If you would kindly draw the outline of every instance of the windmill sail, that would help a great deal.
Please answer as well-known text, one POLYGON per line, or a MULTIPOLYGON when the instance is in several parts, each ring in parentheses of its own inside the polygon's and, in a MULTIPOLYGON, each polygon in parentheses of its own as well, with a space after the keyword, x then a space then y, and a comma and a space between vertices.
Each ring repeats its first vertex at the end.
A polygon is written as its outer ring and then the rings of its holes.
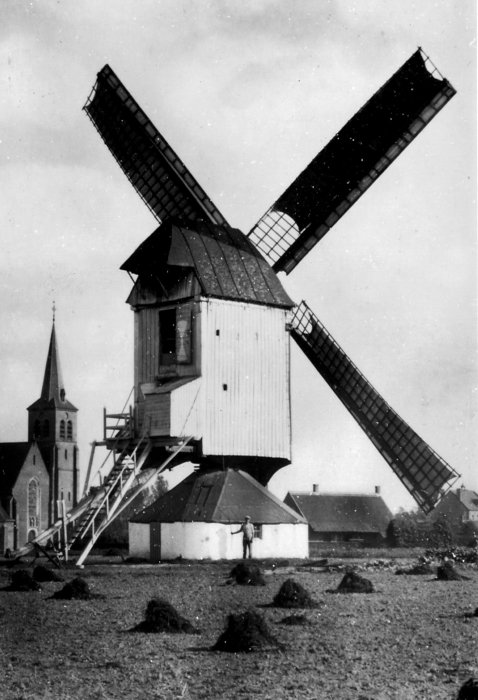
POLYGON ((290 272, 298 263, 413 140, 427 124, 455 94, 455 89, 442 77, 419 48, 373 96, 312 161, 258 222, 248 235, 277 271, 290 272))
POLYGON ((361 373, 305 303, 301 303, 294 311, 291 334, 306 355, 351 414, 423 510, 428 513, 433 509, 443 492, 448 489, 459 476, 456 471, 429 447, 424 440, 415 433, 385 401, 361 373))
POLYGON ((122 84, 110 67, 106 65, 97 76, 97 81, 85 106, 86 112, 111 152, 138 193, 157 219, 161 221, 168 217, 178 217, 192 220, 205 219, 220 225, 227 224, 226 220, 205 193, 194 178, 122 84))

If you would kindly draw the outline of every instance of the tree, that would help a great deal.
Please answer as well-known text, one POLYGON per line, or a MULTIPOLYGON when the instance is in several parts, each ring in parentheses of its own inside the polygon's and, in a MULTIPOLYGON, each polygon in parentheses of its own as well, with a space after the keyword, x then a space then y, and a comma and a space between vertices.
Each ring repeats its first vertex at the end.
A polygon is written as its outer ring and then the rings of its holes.
MULTIPOLYGON (((125 508, 107 528, 103 535, 99 539, 99 547, 126 547, 128 544, 128 521, 134 516, 156 501, 160 496, 167 492, 168 488, 167 483, 164 477, 159 475, 152 485, 143 489, 127 508, 125 508)), ((149 476, 148 472, 139 474, 132 488, 126 493, 126 499, 140 484, 145 482, 149 476)))

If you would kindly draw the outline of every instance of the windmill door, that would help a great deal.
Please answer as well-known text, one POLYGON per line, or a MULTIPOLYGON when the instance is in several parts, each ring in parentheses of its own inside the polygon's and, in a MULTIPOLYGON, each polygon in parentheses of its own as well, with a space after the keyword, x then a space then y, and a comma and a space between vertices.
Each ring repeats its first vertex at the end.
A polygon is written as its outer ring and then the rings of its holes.
POLYGON ((161 559, 161 523, 154 522, 150 524, 150 559, 152 563, 158 563, 161 559))

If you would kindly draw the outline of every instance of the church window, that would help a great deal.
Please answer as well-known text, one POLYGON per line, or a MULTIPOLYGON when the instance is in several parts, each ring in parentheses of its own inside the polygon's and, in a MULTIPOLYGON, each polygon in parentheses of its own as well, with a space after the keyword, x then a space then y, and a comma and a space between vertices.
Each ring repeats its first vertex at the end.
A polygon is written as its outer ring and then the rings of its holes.
POLYGON ((65 439, 66 432, 65 427, 65 422, 66 421, 62 420, 60 422, 60 439, 65 439))
POLYGON ((33 459, 32 462, 33 460, 33 465, 37 464, 36 463, 36 455, 33 455, 33 459))
POLYGON ((35 437, 40 437, 41 435, 41 425, 40 420, 36 419, 34 424, 33 435, 35 437))
POLYGON ((60 399, 63 403, 65 400, 65 390, 62 388, 60 391, 60 399))
POLYGON ((29 527, 38 528, 40 524, 40 486, 38 481, 36 478, 32 478, 28 483, 28 517, 29 527))
POLYGON ((68 460, 68 451, 66 448, 64 451, 64 456, 65 460, 68 460))
POLYGON ((63 490, 61 491, 60 500, 64 500, 64 494, 63 490))
POLYGON ((73 432, 72 421, 69 420, 67 423, 67 439, 72 440, 73 438, 73 432))
POLYGON ((46 418, 43 423, 43 432, 42 430, 43 437, 48 437, 49 435, 49 422, 46 418))
POLYGON ((71 502, 71 492, 68 492, 68 501, 71 502))

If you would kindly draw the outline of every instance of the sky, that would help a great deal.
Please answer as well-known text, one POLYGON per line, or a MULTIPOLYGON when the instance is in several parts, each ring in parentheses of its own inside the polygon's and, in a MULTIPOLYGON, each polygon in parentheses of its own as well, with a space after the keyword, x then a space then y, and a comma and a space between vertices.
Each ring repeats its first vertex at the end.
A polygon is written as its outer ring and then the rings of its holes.
MULTIPOLYGON (((154 219, 128 182, 82 110, 102 65, 109 64, 231 224, 247 232, 314 156, 420 45, 457 90, 457 95, 288 277, 280 278, 293 300, 304 299, 388 403, 462 476, 458 483, 478 490, 476 403, 477 369, 476 304, 476 25, 473 0, 283 0, 114 0, 31 0, 3 0, 0 30, 0 212, 2 248, 0 259, 0 387, 0 441, 24 441, 27 436, 27 406, 39 398, 51 329, 53 299, 56 306, 56 328, 67 398, 78 407, 82 473, 86 472, 91 442, 102 438, 103 407, 114 413, 122 409, 133 384, 133 314, 125 303, 132 282, 118 267, 157 226, 154 219)), ((290 490, 310 490, 315 482, 323 492, 371 492, 378 484, 390 509, 413 507, 414 501, 299 349, 292 343, 292 464, 275 475, 268 486, 281 498, 290 490)), ((187 466, 171 472, 170 486, 187 474, 187 466)))

